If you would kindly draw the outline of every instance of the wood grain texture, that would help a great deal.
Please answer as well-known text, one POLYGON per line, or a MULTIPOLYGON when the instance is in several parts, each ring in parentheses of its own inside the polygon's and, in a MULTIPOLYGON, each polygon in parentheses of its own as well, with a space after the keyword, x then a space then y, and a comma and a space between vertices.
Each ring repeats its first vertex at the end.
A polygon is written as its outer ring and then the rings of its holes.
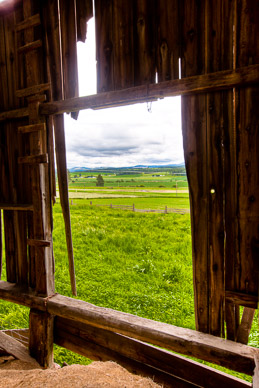
MULTIPOLYGON (((208 224, 208 186, 207 145, 207 102, 206 95, 202 95, 186 97, 182 98, 181 106, 184 155, 189 186, 189 190, 191 213, 192 237, 193 267, 196 329, 203 332, 210 332, 209 319, 209 290, 210 288, 208 268, 209 270, 208 224)), ((199 74, 205 73, 205 33, 206 29, 205 20, 205 6, 204 2, 197 3, 196 1, 182 1, 180 10, 181 18, 186 21, 180 26, 181 42, 181 73, 183 78, 199 74)))
POLYGON ((180 47, 180 42, 179 31, 180 27, 179 10, 179 0, 172 0, 169 2, 165 0, 160 0, 157 5, 157 64, 158 82, 179 78, 179 69, 180 47))
MULTIPOLYGON (((253 248, 253 241, 259 241, 259 200, 258 196, 259 188, 259 176, 258 167, 259 153, 258 106, 259 96, 258 87, 254 86, 236 90, 236 117, 237 139, 237 165, 238 169, 237 184, 238 199, 237 204, 237 218, 239 237, 239 291, 247 293, 258 294, 258 255, 253 248)), ((259 17, 259 3, 251 0, 237 1, 237 45, 236 66, 259 63, 259 27, 257 21, 259 17)))
POLYGON ((248 342, 249 336, 251 329, 255 313, 255 309, 253 309, 245 307, 243 311, 243 313, 240 325, 239 326, 237 334, 237 342, 244 343, 242 344, 247 344, 248 342))
POLYGON ((242 86, 253 83, 259 83, 259 64, 239 69, 235 71, 231 70, 183 78, 179 80, 166 81, 158 84, 143 85, 134 87, 127 89, 109 92, 105 92, 94 95, 64 100, 59 99, 59 101, 48 102, 40 105, 40 113, 44 115, 49 115, 58 114, 85 109, 100 109, 112 106, 120 106, 159 99, 169 96, 181 96, 220 90, 232 88, 235 86, 242 86))
POLYGON ((95 5, 96 47, 97 73, 97 92, 103 92, 107 91, 114 90, 114 83, 113 60, 113 49, 114 51, 113 42, 113 2, 114 1, 110 0, 103 2, 100 0, 95 1, 95 5))
POLYGON ((51 297, 45 298, 40 297, 17 286, 6 282, 0 281, 0 296, 2 299, 14 302, 62 317, 120 334, 172 350, 182 354, 190 355, 205 360, 215 363, 240 372, 252 375, 254 367, 254 356, 258 353, 258 349, 247 346, 188 329, 181 328, 135 316, 130 314, 120 312, 105 308, 95 306, 83 301, 77 300, 63 296, 57 294, 51 297))
POLYGON ((77 41, 85 42, 87 34, 87 23, 93 16, 93 4, 92 0, 76 0, 76 10, 77 30, 77 41))
POLYGON ((55 141, 56 147, 56 157, 58 178, 59 184, 60 200, 64 219, 66 240, 68 254, 69 266, 70 279, 71 287, 73 295, 77 294, 76 288, 76 284, 74 262, 73 247, 71 226, 69 202, 68 187, 67 169, 66 162, 66 149, 65 140, 64 123, 64 119, 63 115, 59 115, 54 118, 55 141))
MULTIPOLYGON (((183 357, 130 338, 109 331, 73 321, 56 316, 54 328, 54 341, 71 349, 73 347, 79 353, 89 357, 93 357, 98 360, 106 360, 106 355, 110 350, 112 355, 117 354, 153 368, 153 373, 155 377, 158 370, 165 372, 174 377, 176 381, 171 381, 179 386, 185 383, 181 380, 177 381, 177 378, 185 380, 189 384, 210 388, 216 388, 220 386, 235 387, 252 386, 241 380, 237 379, 196 362, 183 357)), ((165 382, 155 379, 155 381, 166 384, 165 382)))
POLYGON ((14 338, 8 335, 1 331, 0 332, 0 348, 5 350, 8 354, 12 355, 16 358, 24 362, 27 362, 39 367, 39 365, 35 360, 34 358, 30 356, 26 347, 14 338))
POLYGON ((30 353, 43 368, 47 368, 53 366, 53 329, 54 317, 47 313, 33 309, 30 310, 29 327, 29 345, 30 353))
MULTIPOLYGON (((77 61, 77 49, 76 44, 77 44, 76 21, 76 7, 75 0, 68 1, 64 0, 60 0, 59 7, 60 5, 60 16, 61 38, 62 63, 63 71, 63 79, 64 97, 65 99, 79 96, 78 82, 77 61)), ((72 114, 72 117, 77 118, 77 114, 72 114)))

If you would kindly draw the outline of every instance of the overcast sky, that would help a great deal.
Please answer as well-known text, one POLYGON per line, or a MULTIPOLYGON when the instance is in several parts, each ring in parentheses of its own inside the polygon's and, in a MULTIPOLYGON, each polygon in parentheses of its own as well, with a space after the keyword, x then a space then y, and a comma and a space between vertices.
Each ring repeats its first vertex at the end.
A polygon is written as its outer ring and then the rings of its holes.
MULTIPOLYGON (((80 111, 77 122, 65 114, 65 120, 67 155, 68 168, 77 167, 122 167, 138 165, 167 164, 184 162, 181 129, 180 97, 173 97, 148 104, 139 104, 116 108, 110 108, 96 111, 90 110, 80 111)), ((94 25, 93 19, 88 22, 88 36, 86 44, 78 43, 79 90, 81 96, 96 93, 96 82, 94 36, 94 25)))

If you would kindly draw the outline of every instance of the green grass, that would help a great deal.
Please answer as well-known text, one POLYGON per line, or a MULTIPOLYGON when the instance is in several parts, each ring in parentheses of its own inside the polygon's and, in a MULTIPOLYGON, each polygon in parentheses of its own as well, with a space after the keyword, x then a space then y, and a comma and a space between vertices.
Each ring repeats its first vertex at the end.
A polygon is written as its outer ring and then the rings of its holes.
MULTIPOLYGON (((90 206, 88 200, 82 199, 74 199, 74 204, 71 208, 71 214, 78 298, 97 305, 111 308, 155 320, 193 329, 195 328, 192 273, 190 215, 137 213, 120 210, 90 206)), ((56 291, 64 295, 71 296, 63 220, 60 206, 58 202, 54 207, 54 225, 53 238, 54 242, 56 291)), ((8 302, 0 301, 0 319, 2 327, 9 328, 13 325, 20 327, 28 327, 28 309, 8 302)), ((161 194, 159 198, 146 196, 134 199, 135 206, 153 208, 167 206, 188 208, 188 195, 175 198, 165 197, 161 194), (168 201, 172 201, 170 206, 168 201)), ((55 345, 55 361, 59 363, 89 363, 89 360, 55 345)), ((250 335, 250 344, 259 347, 257 326, 255 322, 250 335)), ((112 203, 129 204, 129 198, 112 198, 112 203)), ((101 198, 92 201, 102 203, 110 203, 110 199, 101 198)), ((249 377, 234 374, 252 381, 249 377)), ((2 279, 5 280, 5 267, 2 279)))

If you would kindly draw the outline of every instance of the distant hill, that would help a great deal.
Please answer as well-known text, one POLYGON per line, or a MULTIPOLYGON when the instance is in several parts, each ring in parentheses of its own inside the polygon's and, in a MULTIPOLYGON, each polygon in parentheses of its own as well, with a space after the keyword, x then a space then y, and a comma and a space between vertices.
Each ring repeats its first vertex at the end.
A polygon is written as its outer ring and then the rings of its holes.
POLYGON ((74 167, 68 170, 71 172, 81 172, 90 170, 90 168, 86 167, 74 167))
POLYGON ((110 169, 118 170, 137 169, 135 168, 139 169, 144 168, 142 169, 153 168, 174 168, 185 167, 185 164, 183 163, 179 164, 175 164, 159 165, 138 165, 126 167, 98 167, 94 168, 82 167, 74 167, 69 169, 70 172, 81 172, 88 171, 93 170, 91 171, 102 170, 112 170, 110 169))

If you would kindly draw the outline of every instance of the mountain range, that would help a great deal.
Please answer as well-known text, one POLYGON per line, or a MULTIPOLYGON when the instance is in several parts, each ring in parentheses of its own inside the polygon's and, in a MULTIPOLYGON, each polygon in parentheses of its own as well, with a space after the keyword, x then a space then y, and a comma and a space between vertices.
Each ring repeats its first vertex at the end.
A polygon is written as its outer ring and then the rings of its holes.
POLYGON ((158 165, 138 165, 126 167, 98 167, 94 168, 82 167, 74 167, 69 169, 70 172, 81 172, 93 170, 95 171, 97 170, 112 169, 119 170, 123 169, 150 168, 170 168, 185 167, 185 164, 183 163, 179 163, 181 164, 176 164, 158 165))

